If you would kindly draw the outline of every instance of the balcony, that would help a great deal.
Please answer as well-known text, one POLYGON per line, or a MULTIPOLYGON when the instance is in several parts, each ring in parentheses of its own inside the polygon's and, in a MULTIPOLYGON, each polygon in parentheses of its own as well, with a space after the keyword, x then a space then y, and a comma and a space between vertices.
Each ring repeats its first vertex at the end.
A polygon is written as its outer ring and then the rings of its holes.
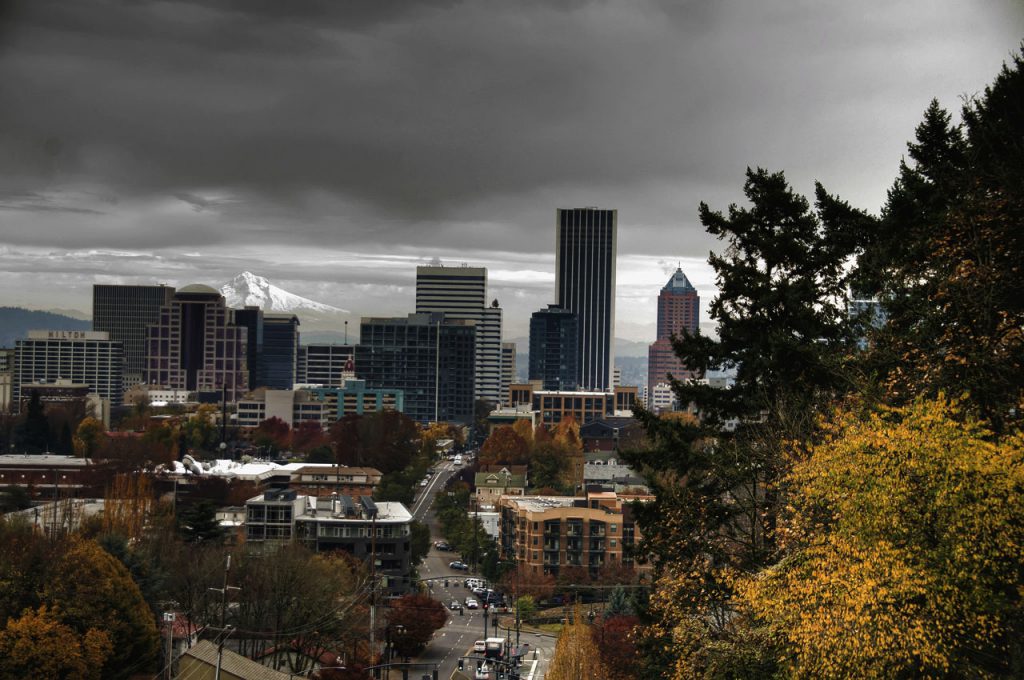
POLYGON ((559 541, 555 540, 556 541, 545 541, 543 545, 543 550, 548 551, 550 550, 557 551, 560 549, 560 545, 559 541))

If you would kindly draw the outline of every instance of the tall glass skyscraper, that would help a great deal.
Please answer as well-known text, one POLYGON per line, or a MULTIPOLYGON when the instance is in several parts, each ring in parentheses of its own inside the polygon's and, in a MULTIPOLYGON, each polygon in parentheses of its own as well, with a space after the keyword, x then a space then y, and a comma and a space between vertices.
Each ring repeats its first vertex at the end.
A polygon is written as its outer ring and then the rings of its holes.
POLYGON ((108 333, 110 340, 120 342, 124 355, 123 373, 125 389, 145 381, 147 351, 146 344, 148 326, 158 321, 161 308, 169 303, 175 292, 175 288, 164 285, 114 285, 98 284, 93 286, 93 311, 92 318, 93 330, 108 333))
POLYGON ((611 392, 613 384, 617 237, 617 210, 605 210, 589 207, 574 209, 558 209, 556 219, 556 302, 558 306, 576 314, 578 321, 578 389, 611 392))

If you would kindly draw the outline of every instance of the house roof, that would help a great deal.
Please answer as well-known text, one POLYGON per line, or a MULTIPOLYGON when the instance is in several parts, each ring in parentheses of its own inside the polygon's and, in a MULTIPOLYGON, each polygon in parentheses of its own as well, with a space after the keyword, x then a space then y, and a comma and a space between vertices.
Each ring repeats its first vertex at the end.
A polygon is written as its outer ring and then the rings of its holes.
MULTIPOLYGON (((272 669, 229 650, 224 648, 221 661, 221 669, 226 673, 248 680, 292 680, 292 676, 272 669)), ((216 667, 218 652, 218 646, 207 640, 203 640, 184 652, 183 656, 189 656, 216 667)))
POLYGON ((474 480, 476 487, 490 487, 501 488, 505 487, 522 488, 526 486, 525 475, 508 472, 477 472, 474 480))

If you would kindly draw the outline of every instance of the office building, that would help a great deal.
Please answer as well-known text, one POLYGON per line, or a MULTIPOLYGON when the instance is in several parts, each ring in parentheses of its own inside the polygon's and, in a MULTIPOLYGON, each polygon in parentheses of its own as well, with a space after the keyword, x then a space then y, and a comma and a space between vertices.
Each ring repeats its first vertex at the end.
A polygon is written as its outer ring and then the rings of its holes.
POLYGON ((487 304, 487 268, 462 266, 456 267, 434 266, 421 266, 417 268, 416 291, 416 313, 444 313, 447 319, 471 321, 476 324, 475 386, 474 390, 475 398, 484 400, 496 405, 501 401, 502 362, 502 311, 496 300, 487 304))
POLYGON ((296 429, 305 421, 316 421, 324 430, 346 415, 362 415, 385 410, 403 411, 405 397, 400 389, 369 389, 363 380, 350 379, 341 386, 309 386, 301 389, 283 390, 257 389, 248 397, 239 401, 237 407, 237 426, 256 428, 264 420, 276 417, 296 429))
POLYGON ((356 346, 355 366, 357 375, 371 389, 400 389, 404 395, 405 414, 422 425, 432 422, 453 422, 467 424, 473 421, 475 348, 476 325, 474 321, 449 319, 442 313, 423 314, 417 313, 404 318, 363 318, 361 322, 360 344, 356 346))
POLYGON ((579 388, 584 390, 607 391, 611 389, 614 349, 617 235, 617 211, 592 208, 558 209, 556 221, 556 305, 577 315, 579 327, 577 381, 579 388))
POLYGON ((123 381, 126 389, 145 381, 147 352, 146 343, 148 326, 156 322, 161 308, 169 303, 175 292, 175 288, 164 285, 118 285, 96 284, 93 289, 92 329, 96 331, 109 333, 109 340, 120 342, 124 358, 123 381))
POLYGON ((699 306, 700 300, 696 290, 681 269, 677 269, 659 293, 657 313, 657 334, 655 342, 651 344, 649 348, 647 384, 649 388, 668 381, 669 373, 679 381, 699 377, 694 373, 685 369, 674 352, 671 339, 673 335, 690 334, 696 333, 699 325, 699 306))
POLYGON ((298 353, 299 358, 298 363, 296 383, 306 385, 341 386, 347 380, 355 378, 355 346, 344 344, 308 344, 300 347, 298 353))
POLYGON ((87 331, 35 330, 29 332, 27 338, 16 341, 11 384, 13 403, 17 404, 28 394, 23 394, 23 387, 30 384, 61 383, 88 386, 88 392, 95 393, 115 407, 122 403, 124 389, 123 380, 123 359, 121 342, 111 340, 107 332, 87 331))
POLYGON ((543 389, 572 391, 578 388, 579 364, 579 328, 577 315, 556 305, 549 305, 547 309, 537 311, 532 315, 530 323, 529 371, 528 376, 531 381, 540 381, 543 389))
POLYGON ((223 295, 208 286, 194 284, 177 291, 169 303, 161 309, 157 322, 148 328, 147 384, 173 389, 224 394, 229 401, 236 401, 248 390, 247 327, 235 323, 235 310, 227 308, 223 295))

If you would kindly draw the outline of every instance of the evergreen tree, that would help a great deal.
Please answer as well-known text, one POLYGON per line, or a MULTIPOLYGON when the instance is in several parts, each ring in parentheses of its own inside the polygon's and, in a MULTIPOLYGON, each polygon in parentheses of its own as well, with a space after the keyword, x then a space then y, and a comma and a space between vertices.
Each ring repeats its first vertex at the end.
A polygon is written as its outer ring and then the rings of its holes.
POLYGON ((39 395, 37 391, 32 391, 26 410, 25 419, 16 433, 15 438, 18 448, 25 453, 41 453, 47 450, 49 435, 49 422, 39 395))
MULTIPOLYGON (((639 408, 637 412, 653 445, 650 450, 623 452, 623 457, 642 470, 657 499, 634 507, 644 539, 638 554, 652 556, 661 579, 641 642, 653 667, 672 662, 667 637, 681 615, 702 632, 688 651, 699 656, 711 649, 732 662, 741 654, 728 644, 738 624, 731 611, 733 574, 769 565, 776 551, 774 527, 780 503, 776 485, 785 469, 783 442, 810 436, 820 411, 851 386, 846 369, 856 330, 846 319, 844 262, 853 254, 857 240, 849 231, 860 216, 817 186, 816 209, 790 188, 783 174, 748 169, 744 190, 751 207, 730 206, 727 216, 700 205, 700 218, 708 231, 726 242, 725 250, 709 259, 716 272, 719 294, 710 306, 710 316, 717 322, 718 338, 687 334, 674 340, 675 349, 685 368, 702 376, 709 371, 733 371, 736 379, 726 390, 695 382, 672 380, 679 402, 695 408, 695 418, 661 418, 639 408)), ((705 668, 717 662, 705 658, 705 668)))
POLYGON ((621 585, 617 585, 611 592, 606 606, 604 612, 604 618, 620 615, 630 615, 634 613, 631 603, 625 589, 621 585))
POLYGON ((870 350, 862 358, 863 372, 879 381, 891 403, 904 404, 921 395, 970 393, 969 404, 999 432, 1019 417, 1024 371, 1024 301, 1017 292, 1024 272, 1024 189, 1024 103, 1024 77, 1020 53, 981 97, 968 101, 963 110, 963 126, 953 125, 950 115, 933 100, 907 149, 912 162, 903 162, 880 219, 865 231, 854 282, 863 290, 881 299, 887 322, 871 334, 870 350))

